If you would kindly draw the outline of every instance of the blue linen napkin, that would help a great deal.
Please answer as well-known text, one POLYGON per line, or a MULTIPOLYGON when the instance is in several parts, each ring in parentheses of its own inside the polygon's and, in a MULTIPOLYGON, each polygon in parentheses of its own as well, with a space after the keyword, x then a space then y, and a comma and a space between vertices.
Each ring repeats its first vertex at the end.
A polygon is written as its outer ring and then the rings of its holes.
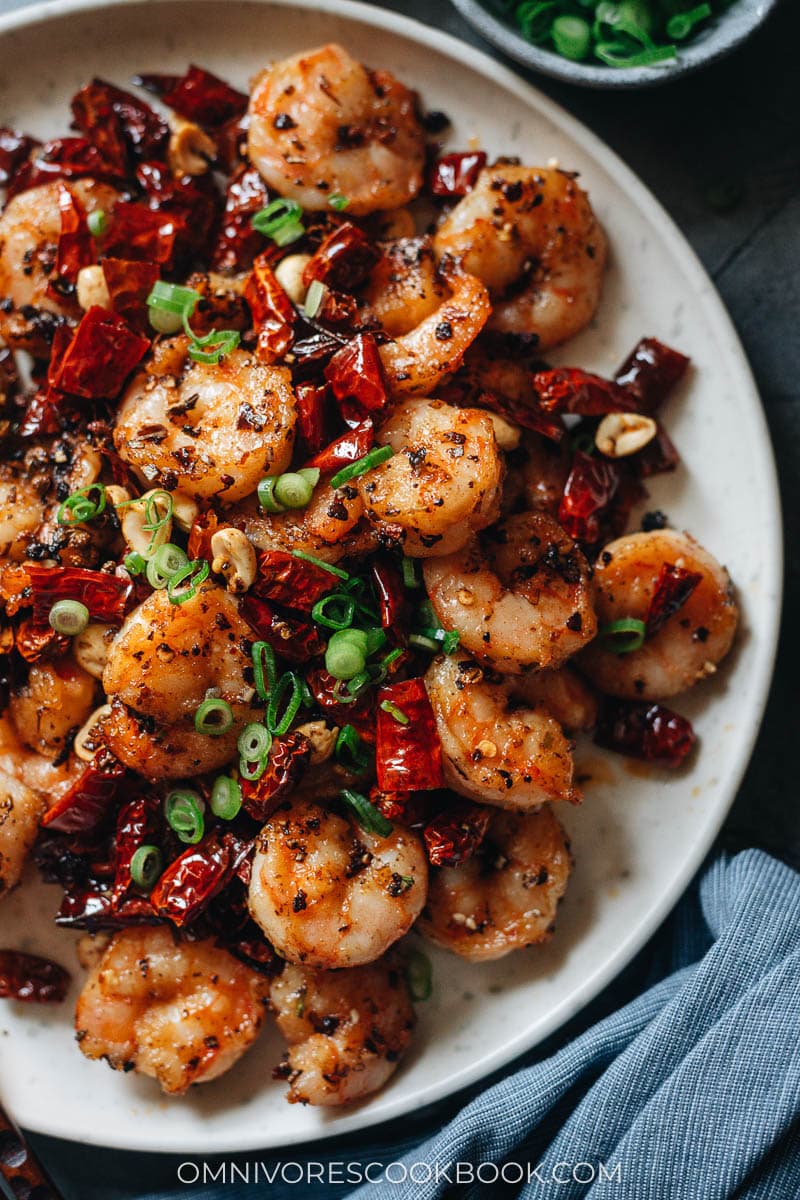
MULTIPOLYGON (((472 1200, 517 1196, 529 1200, 786 1200, 800 1199, 800 875, 762 851, 748 850, 733 856, 724 853, 711 862, 631 969, 591 1007, 596 1021, 564 1046, 564 1032, 526 1058, 527 1063, 480 1094, 435 1135, 367 1145, 349 1140, 349 1147, 324 1145, 305 1154, 292 1150, 278 1156, 254 1155, 236 1160, 242 1172, 257 1163, 274 1172, 273 1182, 233 1183, 150 1193, 141 1200, 239 1200, 263 1196, 275 1200, 344 1200, 444 1200, 452 1196, 472 1200), (352 1181, 370 1165, 369 1182, 353 1191, 352 1181), (641 992, 620 1009, 620 988, 641 992), (298 1165, 314 1164, 311 1181, 298 1176, 298 1165), (313 1175, 330 1168, 333 1182, 314 1182, 313 1175), (281 1165, 293 1165, 283 1180, 281 1165)), ((106 1185, 95 1194, 105 1200, 135 1194, 106 1185)))

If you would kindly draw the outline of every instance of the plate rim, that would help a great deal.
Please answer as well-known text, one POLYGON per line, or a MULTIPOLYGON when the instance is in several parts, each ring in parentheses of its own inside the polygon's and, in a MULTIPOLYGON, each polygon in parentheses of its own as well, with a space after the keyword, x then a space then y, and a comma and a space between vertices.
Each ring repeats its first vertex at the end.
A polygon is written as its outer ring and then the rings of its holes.
MULTIPOLYGON (((413 41, 425 51, 432 50, 488 77, 566 132, 581 148, 611 171, 639 209, 651 214, 661 236, 684 270, 730 358, 759 435, 755 446, 758 470, 767 505, 775 519, 765 533, 764 589, 777 600, 767 608, 759 638, 760 648, 749 686, 752 725, 740 742, 731 773, 730 795, 719 800, 686 856, 680 871, 645 919, 571 994, 554 1007, 533 1035, 522 1033, 450 1077, 421 1086, 412 1098, 388 1098, 380 1112, 371 1112, 367 1103, 338 1118, 329 1127, 281 1135, 279 1142, 255 1138, 253 1132, 219 1143, 206 1131, 204 1149, 184 1150, 177 1143, 136 1138, 136 1123, 121 1124, 119 1137, 113 1142, 93 1139, 91 1129, 77 1131, 62 1119, 26 1120, 26 1127, 37 1133, 113 1149, 164 1154, 197 1153, 236 1153, 267 1149, 274 1151, 300 1143, 315 1144, 352 1132, 384 1124, 452 1096, 490 1076, 549 1037, 590 1003, 627 965, 653 935, 686 890, 706 856, 733 803, 750 760, 764 715, 778 647, 783 579, 783 521, 776 463, 766 417, 752 370, 725 304, 691 244, 650 189, 596 133, 502 62, 456 37, 402 14, 356 0, 236 0, 243 3, 318 12, 353 20, 413 41)), ((116 7, 173 4, 182 0, 46 0, 0 16, 0 39, 18 29, 92 11, 112 14, 116 7)))

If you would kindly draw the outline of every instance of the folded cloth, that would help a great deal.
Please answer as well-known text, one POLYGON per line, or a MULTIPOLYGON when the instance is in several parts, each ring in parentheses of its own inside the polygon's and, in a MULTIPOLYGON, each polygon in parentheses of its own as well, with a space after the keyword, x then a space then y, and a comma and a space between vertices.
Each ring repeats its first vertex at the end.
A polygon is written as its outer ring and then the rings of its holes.
MULTIPOLYGON (((236 1160, 242 1170, 258 1162, 258 1182, 199 1188, 151 1192, 141 1200, 241 1200, 263 1196, 275 1200, 343 1200, 436 1200, 457 1195, 465 1200, 495 1200, 499 1197, 577 1200, 800 1200, 800 875, 759 850, 712 860, 636 963, 581 1017, 473 1100, 431 1138, 414 1132, 414 1117, 404 1124, 404 1140, 398 1142, 396 1123, 377 1146, 367 1138, 271 1156, 257 1154, 236 1160), (353 1191, 346 1181, 366 1177, 372 1181, 353 1191), (300 1183, 297 1164, 315 1167, 300 1183), (331 1167, 330 1182, 312 1182, 331 1167), (291 1160, 291 1175, 280 1171, 291 1160)), ((85 1183, 67 1198, 131 1200, 137 1193, 106 1180, 98 1192, 85 1183)))

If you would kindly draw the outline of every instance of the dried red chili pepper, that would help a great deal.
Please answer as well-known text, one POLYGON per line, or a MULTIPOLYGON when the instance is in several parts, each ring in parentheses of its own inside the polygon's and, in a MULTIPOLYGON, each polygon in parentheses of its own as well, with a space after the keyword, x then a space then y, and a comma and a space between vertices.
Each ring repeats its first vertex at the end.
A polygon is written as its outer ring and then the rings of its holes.
POLYGON ((150 844, 156 839, 158 803, 150 796, 140 796, 130 801, 120 809, 117 819, 115 842, 115 871, 112 891, 113 905, 117 909, 130 890, 133 884, 131 873, 131 863, 136 852, 142 845, 150 844))
POLYGON ((686 356, 653 338, 642 338, 616 373, 615 381, 634 397, 639 412, 651 414, 657 410, 686 371, 690 361, 686 356))
POLYGON ((132 261, 154 263, 172 266, 175 254, 176 222, 172 215, 154 211, 139 202, 123 202, 115 206, 108 230, 103 239, 103 252, 108 255, 132 261))
POLYGON ((402 614, 407 606, 407 595, 400 572, 393 562, 384 558, 370 561, 370 571, 379 602, 379 609, 381 624, 384 629, 398 629, 402 614))
POLYGON ((158 96, 165 104, 184 117, 201 125, 215 127, 223 124, 232 118, 241 116, 247 108, 249 96, 234 89, 227 83, 210 72, 192 64, 183 76, 160 74, 142 74, 135 76, 133 82, 158 96))
POLYGON ((578 451, 574 456, 572 468, 568 477, 559 507, 558 519, 565 531, 570 537, 590 543, 596 541, 600 533, 600 519, 612 501, 619 485, 619 474, 610 461, 599 456, 590 456, 578 451))
POLYGON ((196 260, 199 265, 207 265, 216 237, 216 229, 222 206, 222 199, 211 172, 199 177, 175 176, 163 162, 149 160, 138 164, 135 177, 143 192, 147 208, 169 220, 174 227, 174 247, 170 267, 196 260))
POLYGON ((85 314, 74 332, 72 339, 53 369, 49 382, 58 390, 88 399, 113 399, 118 395, 128 376, 150 347, 150 341, 131 330, 122 318, 99 306, 92 306, 85 314))
POLYGON ((129 174, 131 157, 159 157, 165 153, 169 137, 169 129, 166 123, 145 103, 132 94, 96 77, 74 96, 71 104, 75 127, 85 134, 115 171, 123 177, 129 174))
POLYGON ((368 453, 374 444, 374 423, 368 418, 350 429, 316 454, 306 465, 310 467, 317 467, 324 474, 336 471, 347 464, 357 461, 368 453))
POLYGON ((299 339, 294 343, 293 352, 296 372, 313 375, 316 379, 319 371, 345 343, 342 336, 326 330, 318 330, 311 335, 299 339))
POLYGON ((60 657, 70 649, 71 639, 49 626, 45 629, 38 628, 32 619, 26 619, 17 627, 15 635, 15 647, 22 658, 29 663, 37 663, 43 659, 60 657))
POLYGON ((63 833, 85 833, 96 829, 109 814, 110 808, 126 769, 107 750, 100 750, 64 795, 45 813, 41 821, 41 826, 63 833))
POLYGON ((292 663, 302 663, 324 652, 325 645, 313 623, 305 618, 287 611, 278 612, 267 602, 253 595, 251 590, 240 601, 240 612, 259 638, 267 642, 277 654, 292 663))
POLYGON ((196 846, 191 846, 168 866, 150 895, 150 902, 155 913, 181 927, 193 921, 203 910, 214 896, 223 888, 233 875, 231 846, 224 837, 220 840, 216 832, 211 832, 196 846))
POLYGON ((336 586, 337 578, 333 573, 284 551, 264 551, 258 557, 258 575, 252 590, 257 596, 304 612, 309 611, 320 598, 336 586))
POLYGON ((199 514, 193 521, 188 537, 187 552, 190 560, 201 558, 211 561, 213 557, 210 547, 211 539, 219 527, 219 520, 216 514, 211 508, 199 514))
MULTIPOLYGON (((57 280, 74 285, 81 269, 94 263, 96 256, 95 242, 89 230, 84 207, 70 189, 63 181, 59 181, 59 206, 61 227, 57 247, 55 273, 57 280)), ((58 284, 51 279, 47 292, 56 299, 61 299, 61 293, 58 289, 58 284)))
POLYGON ((325 441, 325 412, 328 389, 327 385, 320 386, 309 383, 299 383, 295 389, 297 404, 297 428, 298 445, 303 455, 318 455, 325 441))
POLYGON ((310 746, 306 738, 296 731, 274 740, 266 770, 256 782, 240 778, 243 808, 251 818, 262 823, 267 820, 278 804, 296 785, 308 764, 310 756, 310 746))
POLYGON ((641 477, 645 478, 674 470, 680 461, 679 452, 663 427, 659 425, 656 437, 649 442, 641 451, 631 458, 631 462, 641 477))
POLYGON ((548 415, 533 397, 531 403, 524 403, 493 391, 481 391, 475 401, 476 406, 495 412, 523 428, 536 432, 552 441, 561 442, 566 432, 565 426, 557 416, 548 415))
POLYGON ((335 716, 336 722, 341 725, 350 724, 354 727, 361 738, 371 743, 375 741, 375 709, 377 693, 371 689, 366 691, 354 700, 348 697, 346 691, 342 692, 343 684, 322 668, 318 668, 306 673, 306 681, 318 705, 335 716), (338 697, 344 695, 344 702, 338 697))
POLYGON ((246 149, 249 125, 249 114, 245 113, 242 117, 236 116, 209 132, 217 147, 217 164, 222 171, 229 175, 233 174, 241 165, 246 158, 246 149))
POLYGON ((380 252, 363 231, 351 222, 345 221, 326 236, 305 267, 303 273, 303 283, 307 287, 316 279, 332 288, 350 293, 364 282, 380 257, 380 252))
POLYGON ((423 679, 416 678, 383 686, 378 693, 376 760, 377 783, 380 789, 388 791, 429 790, 443 786, 442 749, 435 719, 423 679), (408 724, 403 723, 381 705, 389 703, 408 719, 408 724))
POLYGON ((107 162, 92 143, 84 137, 65 137, 47 142, 37 149, 34 155, 21 163, 12 178, 8 191, 9 198, 27 189, 58 179, 75 179, 88 177, 105 182, 118 182, 118 176, 112 165, 107 162))
POLYGON ((374 786, 370 791, 369 799, 387 820, 403 824, 410 827, 417 826, 425 822, 429 809, 429 797, 427 793, 406 791, 386 791, 374 786))
POLYGON ((345 421, 352 425, 362 423, 366 414, 382 412, 388 406, 388 395, 377 344, 373 335, 368 333, 360 333, 334 354, 324 371, 325 378, 330 384, 345 421))
POLYGON ((480 846, 487 832, 490 820, 490 811, 467 801, 457 801, 435 816, 424 828, 423 835, 427 856, 432 866, 447 867, 459 867, 473 856, 480 846))
POLYGON ((216 270, 234 272, 242 271, 250 267, 264 242, 264 237, 252 228, 252 216, 269 203, 269 192, 260 174, 254 167, 241 163, 227 184, 222 222, 211 258, 211 265, 216 270))
POLYGON ((115 907, 111 893, 90 885, 84 886, 75 885, 66 890, 55 920, 56 925, 63 928, 86 929, 90 931, 101 929, 114 930, 133 925, 159 923, 148 897, 131 896, 115 907))
POLYGON ((130 585, 128 580, 100 571, 74 567, 43 566, 38 564, 29 564, 26 568, 30 583, 34 622, 39 628, 46 629, 49 625, 50 610, 57 600, 66 599, 78 600, 88 608, 92 619, 113 624, 121 624, 125 613, 125 606, 130 585))
POLYGON ((547 413, 569 413, 591 416, 603 415, 613 412, 638 410, 636 399, 619 384, 576 368, 558 368, 534 372, 532 383, 541 406, 547 413))
POLYGON ((149 332, 147 298, 160 273, 158 267, 154 263, 133 261, 111 257, 104 257, 101 264, 113 311, 123 318, 132 329, 143 334, 149 332))
POLYGON ((661 704, 615 700, 608 698, 603 705, 593 739, 600 745, 624 755, 655 763, 660 766, 674 768, 681 766, 697 740, 690 721, 661 704))
POLYGON ((16 171, 25 161, 39 143, 36 139, 19 131, 3 126, 0 130, 0 186, 4 187, 9 184, 16 171))
POLYGON ((268 365, 281 360, 292 344, 294 323, 296 315, 293 305, 278 281, 271 267, 269 254, 261 254, 255 260, 244 290, 244 297, 250 308, 257 333, 257 356, 268 365))
POLYGON ((70 974, 57 963, 47 959, 13 950, 0 950, 0 997, 13 999, 20 1002, 59 1003, 65 999, 70 983, 70 974))
POLYGON ((441 157, 435 161, 429 173, 428 182, 429 189, 436 197, 460 197, 466 195, 475 185, 481 170, 486 166, 487 156, 484 152, 470 151, 458 153, 451 153, 441 157))
POLYGON ((666 621, 682 608, 702 579, 702 575, 670 563, 664 563, 661 568, 645 619, 647 638, 652 637, 662 628, 666 621))

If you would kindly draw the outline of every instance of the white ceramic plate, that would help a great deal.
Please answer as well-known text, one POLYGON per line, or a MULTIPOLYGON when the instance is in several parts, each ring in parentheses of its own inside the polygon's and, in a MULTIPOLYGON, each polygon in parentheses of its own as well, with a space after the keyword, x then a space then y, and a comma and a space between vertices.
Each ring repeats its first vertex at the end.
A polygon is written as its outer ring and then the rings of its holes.
MULTIPOLYGON (((668 426, 684 457, 684 469, 655 481, 651 499, 728 564, 741 595, 745 624, 735 653, 717 678, 678 703, 702 736, 690 769, 674 775, 642 771, 586 745, 578 755, 585 768, 598 774, 581 809, 562 813, 573 839, 577 866, 553 943, 480 967, 434 952, 434 999, 422 1006, 414 1049, 388 1088, 364 1105, 338 1114, 288 1105, 269 1072, 280 1056, 279 1038, 270 1029, 232 1073, 182 1099, 168 1100, 149 1082, 84 1060, 71 1038, 71 1003, 53 1011, 4 1003, 0 1015, 1 1091, 20 1123, 36 1131, 122 1148, 205 1153, 303 1143, 404 1115, 494 1071, 553 1031, 591 999, 630 959, 671 908, 696 870, 727 812, 747 762, 763 709, 774 655, 780 586, 780 517, 773 461, 758 395, 734 331, 709 279, 664 211, 624 165, 585 128, 497 63, 451 38, 385 11, 339 0, 300 4, 216 0, 107 4, 69 0, 5 18, 0 27, 0 119, 49 137, 67 129, 69 96, 95 72, 124 84, 135 71, 181 71, 191 59, 241 86, 267 61, 335 38, 372 65, 389 68, 419 89, 428 107, 446 110, 453 119, 452 146, 461 148, 474 138, 491 153, 515 154, 534 164, 556 155, 565 166, 578 169, 612 241, 613 260, 598 321, 560 356, 607 374, 643 334, 656 335, 691 355, 695 368, 686 386, 669 404, 668 426)), ((1 941, 72 961, 71 938, 50 926, 56 890, 33 886, 20 891, 0 908, 1 941)))

